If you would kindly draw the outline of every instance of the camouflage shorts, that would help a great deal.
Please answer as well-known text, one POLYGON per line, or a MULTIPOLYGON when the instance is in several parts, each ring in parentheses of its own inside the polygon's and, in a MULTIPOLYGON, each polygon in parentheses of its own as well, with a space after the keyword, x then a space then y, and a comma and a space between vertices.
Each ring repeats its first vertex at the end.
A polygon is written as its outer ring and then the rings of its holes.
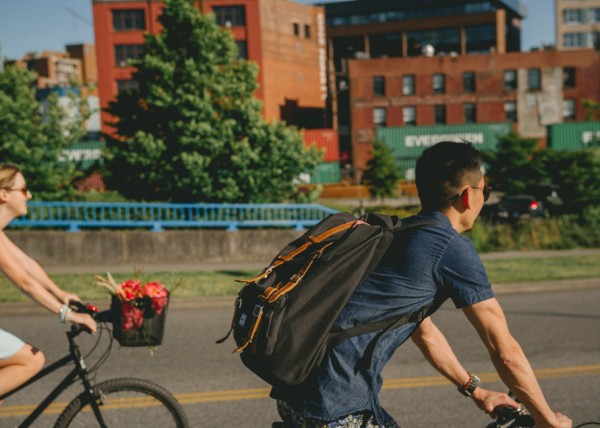
POLYGON ((400 428, 390 415, 384 412, 385 421, 382 425, 378 425, 374 419, 372 412, 358 412, 343 417, 337 420, 326 421, 313 418, 302 415, 287 403, 277 399, 277 409, 283 421, 283 426, 287 428, 400 428))

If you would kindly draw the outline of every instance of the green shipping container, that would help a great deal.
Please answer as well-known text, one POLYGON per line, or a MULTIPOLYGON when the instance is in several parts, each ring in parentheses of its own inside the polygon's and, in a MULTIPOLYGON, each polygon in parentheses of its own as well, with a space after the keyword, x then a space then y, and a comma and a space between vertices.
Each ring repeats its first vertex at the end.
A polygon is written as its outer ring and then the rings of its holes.
POLYGON ((317 165, 310 179, 310 183, 317 184, 321 184, 338 183, 340 180, 340 166, 339 162, 325 162, 317 164, 317 165))
POLYGON ((600 122, 576 122, 574 123, 568 123, 556 124, 548 126, 548 132, 549 146, 554 149, 559 151, 574 150, 580 150, 592 147, 600 147, 600 122))
POLYGON ((398 159, 415 159, 419 157, 423 150, 442 141, 470 142, 480 150, 494 150, 498 141, 498 137, 508 134, 511 130, 510 123, 492 123, 490 124, 448 125, 418 126, 412 126, 381 128, 377 129, 376 138, 386 144, 398 159))
POLYGON ((102 151, 106 146, 106 142, 97 140, 98 141, 80 141, 67 149, 63 150, 59 158, 59 161, 68 161, 75 162, 79 168, 85 169, 88 168, 97 162, 102 162, 103 157, 102 155, 102 151))

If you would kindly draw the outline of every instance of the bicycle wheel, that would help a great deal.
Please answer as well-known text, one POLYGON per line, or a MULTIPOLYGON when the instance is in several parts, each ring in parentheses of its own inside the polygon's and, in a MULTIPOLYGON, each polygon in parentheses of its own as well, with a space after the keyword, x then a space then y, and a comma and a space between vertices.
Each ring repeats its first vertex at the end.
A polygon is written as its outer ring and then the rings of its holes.
POLYGON ((188 428, 188 423, 184 410, 171 393, 162 387, 147 380, 131 378, 123 378, 105 381, 98 384, 94 388, 100 398, 96 399, 87 393, 82 393, 69 404, 62 413, 55 424, 55 428, 78 427, 126 427, 130 428, 141 427, 188 428), (98 404, 99 409, 105 424, 100 423, 91 406, 95 399, 98 404))

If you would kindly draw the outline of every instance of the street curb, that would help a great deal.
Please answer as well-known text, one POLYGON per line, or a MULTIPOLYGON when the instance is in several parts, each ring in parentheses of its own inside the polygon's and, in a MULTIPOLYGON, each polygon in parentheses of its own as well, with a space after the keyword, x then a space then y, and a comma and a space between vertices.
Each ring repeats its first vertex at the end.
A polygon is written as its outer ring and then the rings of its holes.
MULTIPOLYGON (((496 295, 527 293, 600 289, 600 278, 587 278, 583 279, 569 279, 565 280, 498 284, 492 286, 493 290, 496 295)), ((201 297, 195 296, 193 297, 173 297, 169 304, 169 310, 202 310, 219 309, 233 307, 235 300, 235 296, 211 296, 201 297)), ((33 302, 28 301, 26 302, 8 302, 0 303, 0 310, 3 315, 34 314, 48 314, 48 312, 37 304, 33 302)), ((108 299, 106 300, 89 302, 101 310, 107 309, 110 303, 108 299)))

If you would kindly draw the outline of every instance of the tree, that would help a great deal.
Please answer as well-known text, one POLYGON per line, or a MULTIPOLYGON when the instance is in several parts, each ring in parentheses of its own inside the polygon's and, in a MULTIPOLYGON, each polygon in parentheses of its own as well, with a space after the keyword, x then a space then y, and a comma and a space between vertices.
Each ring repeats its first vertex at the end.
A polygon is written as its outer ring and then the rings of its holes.
POLYGON ((512 132, 504 136, 500 137, 496 150, 483 152, 485 161, 489 166, 489 170, 487 174, 493 187, 509 193, 521 193, 531 186, 547 180, 547 173, 544 167, 543 159, 544 150, 537 149, 537 139, 525 138, 514 132, 512 132))
POLYGON ((595 101, 591 99, 583 99, 582 102, 584 109, 586 110, 585 115, 585 121, 593 121, 600 120, 600 101, 595 101))
POLYGON ((388 147, 381 141, 376 140, 373 145, 373 151, 371 159, 368 161, 364 176, 364 181, 368 186, 370 193, 373 198, 381 198, 382 200, 386 197, 390 197, 397 194, 397 185, 403 173, 396 164, 395 158, 388 147))
POLYGON ((160 34, 146 36, 144 57, 132 63, 136 68, 132 79, 138 83, 138 88, 120 94, 107 111, 118 119, 113 123, 117 135, 107 137, 109 153, 107 167, 109 173, 108 184, 129 198, 150 200, 236 202, 279 202, 294 193, 295 180, 301 172, 312 171, 320 155, 315 149, 305 150, 300 132, 279 122, 266 123, 261 116, 261 102, 254 98, 258 66, 240 58, 235 42, 229 30, 220 28, 212 15, 204 16, 195 8, 190 0, 167 0, 163 14, 158 18, 163 28, 160 34))
POLYGON ((559 186, 561 198, 563 202, 563 211, 569 213, 581 213, 586 207, 595 206, 600 206, 600 148, 590 148, 585 150, 571 151, 550 151, 544 160, 545 166, 550 173, 550 177, 553 183, 559 186))
POLYGON ((34 86, 35 74, 17 66, 7 66, 0 74, 0 158, 2 163, 16 164, 22 168, 33 197, 41 200, 64 199, 74 196, 75 190, 71 183, 76 174, 74 163, 59 160, 63 150, 78 141, 84 132, 80 115, 69 118, 63 108, 58 105, 56 94, 50 94, 44 105, 44 115, 40 114, 41 104, 36 100, 34 86))

